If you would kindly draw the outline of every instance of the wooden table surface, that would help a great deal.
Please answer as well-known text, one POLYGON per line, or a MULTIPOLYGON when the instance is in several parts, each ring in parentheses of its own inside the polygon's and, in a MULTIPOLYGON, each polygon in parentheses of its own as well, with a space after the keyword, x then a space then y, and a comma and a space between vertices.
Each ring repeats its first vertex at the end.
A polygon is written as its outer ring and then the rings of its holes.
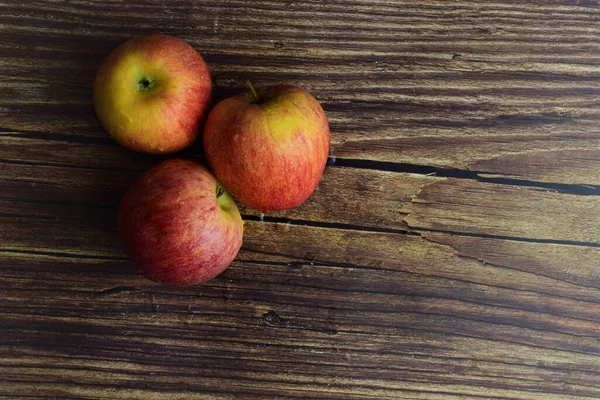
MULTIPOLYGON (((139 399, 599 399, 600 389, 600 6, 596 0, 467 1, 391 0, 174 1, 0 0, 0 398, 139 399), (243 90, 248 77, 258 86, 280 82, 303 86, 322 102, 332 129, 331 158, 321 184, 309 201, 296 209, 264 215, 242 208, 246 228, 243 248, 229 270, 207 284, 186 288, 163 287, 145 280, 134 269, 120 247, 115 224, 116 205, 137 175, 164 158, 135 154, 114 143, 100 127, 92 107, 91 86, 97 67, 113 47, 137 35, 152 32, 173 34, 187 41, 204 56, 212 72, 217 101, 243 90)), ((202 150, 198 144, 179 155, 202 160, 202 150)))

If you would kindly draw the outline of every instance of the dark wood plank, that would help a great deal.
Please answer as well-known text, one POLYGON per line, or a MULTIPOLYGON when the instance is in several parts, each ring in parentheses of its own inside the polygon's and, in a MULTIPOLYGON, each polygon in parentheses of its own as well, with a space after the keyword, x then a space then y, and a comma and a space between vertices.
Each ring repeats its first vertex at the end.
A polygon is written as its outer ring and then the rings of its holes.
MULTIPOLYGON (((68 1, 49 0, 28 2, 6 1, 0 4, 0 241, 0 398, 269 399, 600 399, 600 245, 599 149, 600 5, 594 0, 385 1, 381 0, 287 1, 68 1), (164 158, 131 153, 116 145, 99 126, 91 101, 91 84, 97 67, 112 48, 133 36, 150 32, 172 33, 186 40, 202 53, 212 70, 216 101, 242 90, 248 77, 257 85, 285 82, 305 87, 321 101, 332 123, 331 162, 316 193, 298 209, 264 215, 242 207, 246 221, 244 245, 234 264, 214 280, 195 287, 170 289, 141 278, 121 249, 115 224, 116 204, 139 173, 164 158)), ((197 145, 177 155, 202 160, 202 149, 197 145)))
MULTIPOLYGON (((285 218, 317 222, 359 225, 376 228, 404 229, 403 215, 399 212, 403 204, 409 204, 413 195, 417 194, 422 185, 435 181, 435 178, 421 175, 401 174, 390 172, 349 168, 328 168, 318 188, 310 199, 299 208, 279 213, 269 213, 268 218, 285 218)), ((101 169, 48 165, 31 167, 25 164, 4 163, 0 162, 3 173, 0 177, 0 184, 7 189, 3 197, 9 201, 26 201, 36 200, 103 207, 116 207, 130 184, 142 173, 134 170, 105 170, 101 169)), ((242 207, 242 212, 247 216, 258 217, 261 213, 242 207)), ((18 207, 25 212, 27 208, 6 203, 6 207, 18 207)), ((7 208, 4 212, 11 213, 7 208)))
POLYGON ((463 179, 446 179, 425 185, 409 206, 405 207, 401 211, 408 214, 404 220, 412 228, 425 229, 526 238, 530 239, 583 242, 596 245, 600 244, 600 222, 597 210, 600 205, 600 196, 583 196, 559 193, 545 189, 507 185, 492 184, 463 179))
MULTIPOLYGON (((301 206, 291 210, 269 213, 267 219, 302 221, 399 230, 436 230, 484 235, 506 236, 515 238, 596 245, 600 245, 600 197, 564 193, 542 188, 480 182, 470 179, 445 179, 429 176, 364 169, 329 167, 313 196, 301 206)), ((46 201, 87 205, 116 207, 128 186, 141 173, 136 171, 109 171, 48 165, 31 168, 18 164, 4 163, 0 182, 7 190, 10 200, 42 199, 46 201)), ((243 214, 254 219, 260 218, 260 212, 242 207, 243 214)))
POLYGON ((212 70, 218 98, 240 91, 249 76, 259 85, 283 81, 304 86, 322 101, 332 125, 332 155, 339 157, 447 167, 548 182, 599 184, 598 123, 598 9, 593 2, 552 3, 537 1, 525 3, 489 1, 429 2, 301 2, 269 1, 251 4, 241 1, 156 4, 152 2, 107 5, 88 1, 65 4, 57 2, 10 2, 1 6, 0 79, 4 95, 0 101, 3 110, 2 129, 67 135, 73 137, 106 138, 94 117, 90 92, 94 72, 105 55, 120 42, 138 34, 157 31, 180 35, 204 54, 212 70))
POLYGON ((66 394, 89 397, 183 395, 271 397, 360 398, 549 398, 597 398, 600 378, 600 346, 596 339, 600 331, 597 277, 593 269, 598 249, 587 248, 588 258, 582 257, 580 246, 561 246, 561 256, 588 262, 577 270, 577 279, 560 277, 564 264, 553 256, 555 245, 484 239, 462 238, 440 234, 425 238, 403 235, 293 226, 293 235, 285 236, 286 224, 247 222, 248 240, 236 263, 221 276, 198 288, 167 288, 143 280, 126 261, 92 260, 83 263, 77 256, 0 252, 2 265, 3 331, 0 342, 5 393, 59 395, 66 394), (482 262, 476 255, 463 256, 471 247, 489 253, 482 262), (530 258, 514 265, 501 261, 516 255, 530 258), (28 389, 22 385, 23 378, 41 383, 28 389), (364 247, 371 249, 367 258, 364 247))

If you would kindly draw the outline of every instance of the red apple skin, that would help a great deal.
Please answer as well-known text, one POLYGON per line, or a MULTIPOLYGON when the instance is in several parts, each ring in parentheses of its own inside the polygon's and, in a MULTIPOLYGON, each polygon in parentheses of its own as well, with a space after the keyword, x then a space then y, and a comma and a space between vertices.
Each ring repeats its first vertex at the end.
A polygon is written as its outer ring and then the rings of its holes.
POLYGON ((118 212, 118 226, 126 251, 143 275, 156 282, 173 286, 186 286, 204 282, 218 275, 230 265, 242 245, 243 223, 235 201, 222 187, 213 174, 201 165, 191 160, 173 159, 154 166, 135 181, 121 201, 118 212))
POLYGON ((208 116, 204 130, 204 148, 208 161, 218 178, 234 197, 247 206, 261 211, 282 210, 294 207, 305 201, 316 188, 325 168, 329 152, 330 132, 326 115, 317 100, 303 89, 285 85, 278 85, 257 90, 258 102, 252 92, 242 93, 224 100, 217 104, 208 116))
POLYGON ((117 47, 104 61, 97 72, 93 87, 93 97, 95 109, 101 124, 113 139, 131 150, 148 153, 169 153, 178 151, 190 145, 197 137, 211 100, 212 86, 209 69, 203 59, 193 48, 183 41, 172 36, 157 34, 150 34, 137 37, 117 47))

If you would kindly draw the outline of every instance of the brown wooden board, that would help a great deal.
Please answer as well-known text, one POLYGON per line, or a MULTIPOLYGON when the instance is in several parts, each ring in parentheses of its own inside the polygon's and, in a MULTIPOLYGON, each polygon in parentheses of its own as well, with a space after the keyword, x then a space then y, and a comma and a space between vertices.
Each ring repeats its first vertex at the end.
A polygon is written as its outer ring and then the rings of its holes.
MULTIPOLYGON (((122 1, 0 1, 0 398, 5 399, 270 399, 600 399, 600 5, 596 0, 502 1, 394 1, 368 0, 300 1, 122 1), (150 31, 177 35, 201 52, 211 69, 216 101, 243 90, 248 77, 257 86, 280 82, 303 86, 320 100, 330 120, 332 139, 329 165, 315 194, 297 209, 263 214, 241 206, 245 227, 244 245, 233 265, 213 281, 187 288, 162 287, 141 277, 123 252, 116 229, 116 208, 123 194, 140 173, 166 157, 135 154, 114 143, 100 127, 91 102, 91 86, 96 69, 111 49, 130 38, 150 31)), ((200 144, 173 156, 204 160, 200 144)))

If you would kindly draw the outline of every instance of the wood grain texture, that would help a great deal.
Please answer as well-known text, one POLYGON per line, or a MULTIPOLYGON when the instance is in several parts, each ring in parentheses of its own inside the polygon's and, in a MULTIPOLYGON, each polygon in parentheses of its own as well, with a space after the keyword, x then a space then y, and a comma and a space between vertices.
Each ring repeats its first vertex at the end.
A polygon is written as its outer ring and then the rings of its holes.
POLYGON ((400 211, 409 214, 405 219, 409 226, 414 228, 526 238, 530 239, 581 242, 600 245, 600 196, 583 196, 553 192, 546 189, 492 184, 462 179, 447 179, 424 186, 410 204, 400 211))
POLYGON ((2 52, 0 74, 4 96, 0 108, 5 111, 2 127, 20 131, 104 138, 91 111, 90 84, 99 62, 116 45, 134 35, 156 30, 179 35, 200 50, 211 67, 219 98, 239 90, 248 76, 259 85, 282 81, 301 85, 318 95, 329 115, 333 132, 333 153, 338 157, 386 161, 457 168, 542 181, 599 184, 597 109, 598 85, 598 11, 593 2, 565 2, 559 5, 544 1, 516 2, 416 2, 412 1, 332 3, 283 1, 178 2, 174 3, 68 2, 48 1, 3 3, 0 21, 2 52))
POLYGON ((8 393, 22 387, 11 383, 29 379, 36 382, 51 381, 28 393, 55 396, 65 393, 81 397, 156 396, 164 390, 176 396, 214 392, 226 399, 226 387, 238 396, 275 397, 286 394, 319 398, 405 398, 457 396, 493 398, 564 398, 565 393, 590 398, 598 397, 599 345, 598 281, 594 267, 598 249, 562 245, 521 243, 489 239, 458 238, 443 234, 427 237, 251 222, 247 223, 247 241, 235 264, 218 278, 200 287, 183 289, 157 286, 139 278, 125 260, 95 259, 84 262, 74 256, 3 252, 3 311, 3 368, 8 370, 8 393), (565 277, 565 264, 553 256, 554 251, 582 263, 583 268, 565 277), (508 257, 509 263, 474 254, 470 249, 496 249, 496 258, 508 257), (513 256, 525 257, 529 258, 510 264, 513 256))
MULTIPOLYGON (((599 126, 600 5, 596 0, 418 1, 399 0, 259 1, 52 0, 24 2, 0 0, 0 373, 0 399, 132 399, 547 399, 600 399, 600 135, 599 126), (297 209, 265 214, 241 207, 246 222, 244 245, 233 265, 215 279, 197 287, 173 288, 152 284, 137 273, 121 249, 114 220, 119 199, 140 173, 165 158, 131 153, 110 140, 97 121, 91 101, 91 84, 97 67, 111 49, 131 37, 152 31, 178 35, 203 54, 213 74, 215 101, 241 91, 248 77, 258 86, 282 81, 307 88, 321 101, 332 125, 332 146, 328 168, 315 194, 297 209)), ((203 160, 202 149, 196 145, 175 156, 203 160)))

